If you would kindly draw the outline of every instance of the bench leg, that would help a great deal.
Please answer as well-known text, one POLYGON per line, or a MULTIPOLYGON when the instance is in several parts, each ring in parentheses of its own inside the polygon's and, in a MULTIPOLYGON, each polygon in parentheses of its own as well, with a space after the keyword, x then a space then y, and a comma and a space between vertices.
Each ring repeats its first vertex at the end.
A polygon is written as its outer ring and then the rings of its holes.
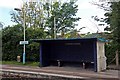
POLYGON ((83 61, 83 69, 85 69, 85 63, 83 61))
POLYGON ((58 67, 62 66, 61 65, 60 61, 58 61, 58 67))

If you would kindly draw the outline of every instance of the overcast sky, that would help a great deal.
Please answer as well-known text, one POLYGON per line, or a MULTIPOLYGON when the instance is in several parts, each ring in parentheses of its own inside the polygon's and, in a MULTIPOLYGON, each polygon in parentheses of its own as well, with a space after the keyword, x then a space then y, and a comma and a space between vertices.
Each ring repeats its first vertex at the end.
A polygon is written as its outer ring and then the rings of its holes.
MULTIPOLYGON (((95 1, 99 2, 99 0, 78 0, 76 4, 78 5, 78 10, 79 8, 77 15, 77 16, 81 18, 81 20, 77 22, 78 24, 78 26, 76 28, 78 29, 82 27, 87 27, 83 29, 82 28, 81 33, 93 32, 91 33, 93 33, 97 32, 98 28, 97 30, 97 22, 92 19, 91 16, 96 16, 96 15, 100 17, 104 17, 104 12, 105 14, 104 10, 100 9, 96 6, 91 4, 90 2, 95 1)), ((17 8, 21 7, 22 3, 22 0, 0 0, 0 22, 3 22, 4 24, 4 26, 11 25, 13 25, 13 22, 12 24, 10 17, 11 19, 10 12, 11 11, 15 8, 17 7, 17 8)), ((99 27, 99 32, 103 32, 104 30, 104 25, 103 27, 99 27)), ((67 0, 62 0, 65 1, 67 0)))

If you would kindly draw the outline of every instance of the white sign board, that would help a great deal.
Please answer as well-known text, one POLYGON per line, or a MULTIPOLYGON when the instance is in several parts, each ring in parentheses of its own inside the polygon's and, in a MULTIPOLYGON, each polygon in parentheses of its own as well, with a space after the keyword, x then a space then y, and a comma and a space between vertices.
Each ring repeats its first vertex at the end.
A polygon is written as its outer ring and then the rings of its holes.
POLYGON ((28 44, 28 41, 20 41, 20 44, 28 44))

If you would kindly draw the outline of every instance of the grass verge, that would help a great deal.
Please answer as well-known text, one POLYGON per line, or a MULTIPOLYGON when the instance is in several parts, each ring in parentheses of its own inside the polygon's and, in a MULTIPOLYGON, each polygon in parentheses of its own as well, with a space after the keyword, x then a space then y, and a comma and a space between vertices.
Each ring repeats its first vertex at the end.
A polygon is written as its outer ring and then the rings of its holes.
POLYGON ((19 65, 23 66, 21 65, 26 66, 39 66, 39 62, 26 62, 24 65, 22 62, 12 61, 2 61, 2 64, 15 65, 19 65))

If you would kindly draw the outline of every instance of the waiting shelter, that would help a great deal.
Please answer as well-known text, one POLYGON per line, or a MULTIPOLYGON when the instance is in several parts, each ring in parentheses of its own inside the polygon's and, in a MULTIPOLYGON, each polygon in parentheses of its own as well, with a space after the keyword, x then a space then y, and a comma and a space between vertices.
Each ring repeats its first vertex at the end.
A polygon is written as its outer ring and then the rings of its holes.
POLYGON ((83 66, 86 66, 88 64, 94 65, 92 67, 94 71, 98 72, 104 70, 106 70, 106 60, 104 48, 104 43, 105 43, 102 39, 94 38, 80 38, 78 39, 48 39, 44 40, 38 39, 33 39, 34 42, 36 42, 40 43, 40 64, 42 67, 51 65, 52 64, 56 62, 59 66, 63 66, 68 63, 70 63, 74 65, 74 63, 78 64, 82 63, 83 66))

